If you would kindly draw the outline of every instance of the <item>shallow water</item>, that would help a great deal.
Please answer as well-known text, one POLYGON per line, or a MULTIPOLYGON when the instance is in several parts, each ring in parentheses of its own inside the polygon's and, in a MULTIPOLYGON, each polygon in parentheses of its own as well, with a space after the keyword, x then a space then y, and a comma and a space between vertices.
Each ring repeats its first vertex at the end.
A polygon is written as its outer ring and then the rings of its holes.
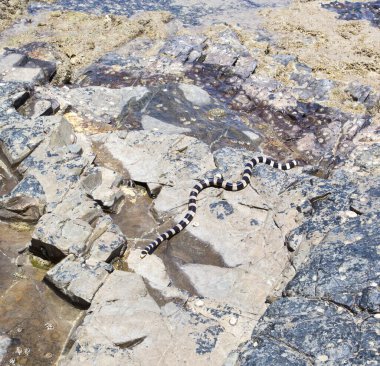
POLYGON ((265 7, 272 7, 285 6, 289 4, 290 0, 282 0, 278 1, 270 0, 233 0, 226 2, 222 0, 212 0, 207 2, 196 0, 184 1, 186 0, 157 0, 153 1, 145 0, 133 0, 129 1, 119 0, 60 0, 50 3, 32 2, 29 6, 29 12, 33 14, 43 10, 66 10, 77 11, 95 14, 109 14, 129 16, 145 11, 169 11, 184 23, 190 25, 209 24, 215 22, 225 21, 227 19, 231 20, 235 18, 236 23, 247 26, 254 22, 255 15, 256 10, 265 7))
POLYGON ((27 251, 20 253, 29 243, 32 231, 25 228, 18 230, 8 224, 0 223, 0 335, 4 335, 10 339, 10 345, 0 365, 53 365, 59 356, 70 331, 81 311, 75 308, 60 297, 42 281, 46 271, 32 266, 27 251))

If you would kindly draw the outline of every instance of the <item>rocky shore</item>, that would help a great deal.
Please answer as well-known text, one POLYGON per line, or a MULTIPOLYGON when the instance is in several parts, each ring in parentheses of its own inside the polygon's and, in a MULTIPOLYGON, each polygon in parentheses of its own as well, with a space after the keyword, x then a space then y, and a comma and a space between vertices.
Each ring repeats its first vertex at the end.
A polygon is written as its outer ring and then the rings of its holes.
POLYGON ((183 3, 179 1, 132 2, 128 10, 123 2, 61 0, 53 2, 6 2, 0 36, 0 269, 2 295, 0 299, 0 365, 241 365, 376 365, 379 361, 379 291, 380 142, 380 39, 378 2, 270 2, 232 1, 230 8, 220 1, 183 3), (209 188, 200 194, 195 220, 183 231, 162 245, 152 254, 141 260, 139 251, 184 216, 191 187, 203 178, 222 174, 225 179, 239 180, 246 161, 263 154, 280 161, 298 159, 302 165, 285 172, 263 165, 256 166, 249 186, 239 193, 209 188))

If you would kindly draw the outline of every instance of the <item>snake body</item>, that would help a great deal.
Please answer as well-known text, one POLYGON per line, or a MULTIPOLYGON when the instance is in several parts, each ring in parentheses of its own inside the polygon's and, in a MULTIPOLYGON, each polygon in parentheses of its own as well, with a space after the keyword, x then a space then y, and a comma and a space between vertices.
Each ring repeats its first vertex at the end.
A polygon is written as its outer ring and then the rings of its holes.
POLYGON ((197 183, 191 190, 188 205, 188 211, 182 220, 176 225, 159 236, 141 251, 141 258, 144 258, 148 254, 152 254, 162 242, 171 238, 183 230, 193 219, 197 210, 196 200, 199 193, 203 190, 210 187, 221 188, 227 191, 239 191, 244 189, 250 182, 254 166, 260 163, 269 165, 270 166, 282 170, 289 170, 299 165, 299 161, 293 160, 286 163, 280 163, 270 158, 263 156, 259 156, 252 159, 245 164, 243 175, 241 180, 234 182, 224 180, 221 175, 216 175, 212 178, 208 179, 204 179, 197 183))

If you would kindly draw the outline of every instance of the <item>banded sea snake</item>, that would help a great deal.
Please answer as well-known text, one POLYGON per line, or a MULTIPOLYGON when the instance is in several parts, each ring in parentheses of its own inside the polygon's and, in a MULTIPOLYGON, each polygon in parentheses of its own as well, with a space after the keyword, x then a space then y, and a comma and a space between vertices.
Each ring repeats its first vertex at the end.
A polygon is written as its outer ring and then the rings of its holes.
POLYGON ((216 175, 212 178, 208 179, 204 179, 197 183, 191 190, 188 205, 188 211, 182 220, 172 228, 160 235, 141 251, 141 258, 144 258, 148 254, 152 254, 163 241, 171 238, 183 230, 193 219, 195 215, 197 207, 196 202, 196 198, 201 191, 209 187, 222 188, 227 191, 239 191, 244 189, 250 182, 253 171, 253 167, 260 163, 266 164, 272 167, 282 170, 289 170, 300 164, 295 159, 286 163, 280 163, 270 158, 263 156, 255 157, 246 164, 244 170, 243 175, 241 180, 234 182, 230 182, 223 179, 221 175, 216 175))

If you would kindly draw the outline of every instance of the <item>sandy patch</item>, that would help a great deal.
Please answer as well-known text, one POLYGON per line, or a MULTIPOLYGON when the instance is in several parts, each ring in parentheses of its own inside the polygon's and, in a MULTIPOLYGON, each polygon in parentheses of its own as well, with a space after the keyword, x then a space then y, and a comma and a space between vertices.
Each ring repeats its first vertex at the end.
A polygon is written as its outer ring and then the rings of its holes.
MULTIPOLYGON (((171 14, 167 12, 145 12, 132 18, 128 18, 123 16, 105 15, 100 16, 76 12, 65 12, 56 11, 47 14, 37 25, 30 27, 27 31, 19 33, 7 39, 1 46, 6 47, 19 47, 32 42, 42 42, 49 43, 58 54, 60 64, 58 68, 57 82, 70 81, 77 71, 89 64, 108 52, 139 36, 157 39, 167 38, 169 30, 167 25, 172 18, 171 14)), ((35 56, 42 57, 38 50, 35 56)))
POLYGON ((24 14, 26 8, 28 4, 28 0, 0 0, 0 31, 2 31, 6 28, 16 19, 24 14))
POLYGON ((312 2, 304 3, 296 2, 287 8, 279 9, 265 9, 260 12, 264 19, 264 25, 267 30, 275 34, 277 46, 269 50, 271 54, 286 53, 297 56, 299 61, 311 66, 316 77, 348 82, 356 80, 376 88, 380 85, 380 29, 374 27, 367 21, 351 21, 339 20, 336 13, 323 9, 318 2, 312 2))

